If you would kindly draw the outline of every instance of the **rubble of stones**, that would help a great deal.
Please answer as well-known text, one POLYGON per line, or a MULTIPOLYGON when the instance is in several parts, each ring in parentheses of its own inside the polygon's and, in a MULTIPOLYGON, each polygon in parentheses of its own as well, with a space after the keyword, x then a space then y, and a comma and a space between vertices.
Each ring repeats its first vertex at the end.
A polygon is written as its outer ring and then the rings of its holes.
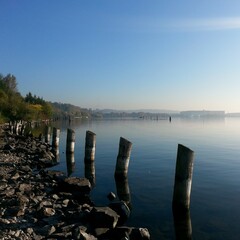
POLYGON ((62 172, 58 171, 54 171, 49 168, 50 163, 54 163, 54 155, 49 144, 41 142, 38 138, 14 135, 6 131, 2 137, 0 147, 0 239, 58 239, 105 240, 133 240, 150 239, 149 231, 145 228, 138 228, 123 226, 122 219, 127 214, 124 213, 123 202, 117 201, 106 206, 102 207, 96 206, 91 200, 89 196, 91 189, 91 184, 87 178, 68 177, 62 172))

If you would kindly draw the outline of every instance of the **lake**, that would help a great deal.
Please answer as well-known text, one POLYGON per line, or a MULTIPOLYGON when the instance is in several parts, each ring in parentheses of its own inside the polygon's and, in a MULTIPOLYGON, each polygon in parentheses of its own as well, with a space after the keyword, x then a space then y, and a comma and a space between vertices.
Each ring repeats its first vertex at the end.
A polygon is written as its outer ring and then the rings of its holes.
POLYGON ((126 224, 130 226, 149 228, 151 239, 179 239, 179 227, 172 213, 172 199, 174 183, 177 148, 179 143, 188 147, 195 152, 192 187, 190 212, 183 222, 183 235, 186 231, 189 239, 202 240, 206 239, 213 240, 240 239, 240 162, 240 118, 198 119, 190 119, 172 118, 172 122, 165 120, 124 119, 116 120, 77 120, 68 125, 68 121, 55 125, 61 129, 60 140, 60 163, 53 168, 67 172, 66 160, 65 156, 67 128, 72 128, 76 132, 75 159, 75 165, 71 176, 84 177, 84 159, 85 135, 87 130, 93 131, 96 135, 95 180, 96 184, 91 194, 92 199, 96 205, 107 205, 109 201, 107 196, 110 191, 117 193, 114 176, 115 166, 118 152, 119 140, 121 136, 127 139, 133 143, 128 173, 128 181, 124 186, 128 192, 128 196, 131 201, 131 215, 126 224))

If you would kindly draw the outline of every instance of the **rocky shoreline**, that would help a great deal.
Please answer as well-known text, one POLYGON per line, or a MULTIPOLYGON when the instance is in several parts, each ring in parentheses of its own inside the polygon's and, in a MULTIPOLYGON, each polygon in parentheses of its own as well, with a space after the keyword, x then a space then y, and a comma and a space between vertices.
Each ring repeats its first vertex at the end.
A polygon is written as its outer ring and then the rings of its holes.
POLYGON ((55 159, 50 145, 41 141, 37 138, 30 136, 22 136, 11 134, 6 128, 2 126, 0 131, 0 239, 58 239, 105 240, 133 240, 150 239, 150 234, 146 228, 136 228, 123 225, 124 221, 129 214, 129 210, 125 202, 116 200, 107 206, 96 206, 90 199, 91 184, 87 178, 67 177, 63 172, 57 171, 53 171, 46 168, 55 159))

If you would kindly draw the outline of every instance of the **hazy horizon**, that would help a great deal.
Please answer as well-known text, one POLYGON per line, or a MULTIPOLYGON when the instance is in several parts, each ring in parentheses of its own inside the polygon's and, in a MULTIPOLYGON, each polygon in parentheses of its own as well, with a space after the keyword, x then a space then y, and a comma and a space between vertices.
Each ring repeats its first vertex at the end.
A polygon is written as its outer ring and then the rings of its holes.
POLYGON ((176 111, 195 110, 223 110, 227 112, 240 112, 240 100, 239 96, 240 82, 240 71, 239 66, 240 47, 239 43, 240 37, 240 2, 236 0, 229 1, 221 0, 206 0, 195 2, 188 0, 153 1, 147 2, 143 0, 117 1, 104 0, 100 1, 61 1, 1 0, 0 5, 1 10, 0 21, 1 26, 0 49, 1 58, 0 71, 4 75, 10 73, 16 76, 20 93, 24 95, 30 92, 47 100, 54 102, 70 103, 84 108, 115 109, 127 110, 136 109, 164 109, 176 111))

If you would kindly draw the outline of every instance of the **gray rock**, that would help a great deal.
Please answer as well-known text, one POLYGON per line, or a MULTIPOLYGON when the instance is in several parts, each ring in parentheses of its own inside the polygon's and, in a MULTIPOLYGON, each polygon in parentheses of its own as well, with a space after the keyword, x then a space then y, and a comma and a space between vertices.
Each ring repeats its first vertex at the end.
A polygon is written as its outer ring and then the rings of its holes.
POLYGON ((49 236, 55 232, 56 230, 57 229, 53 226, 49 225, 45 225, 44 227, 38 229, 36 233, 37 233, 44 236, 49 236))
POLYGON ((115 211, 119 216, 120 217, 118 222, 119 222, 120 226, 121 225, 126 222, 127 218, 128 219, 130 215, 130 210, 126 203, 123 201, 119 201, 121 202, 113 202, 109 204, 109 207, 115 211))
POLYGON ((111 192, 107 195, 107 196, 110 201, 114 201, 112 200, 116 199, 116 197, 115 193, 111 192))
POLYGON ((97 238, 92 235, 87 233, 82 230, 80 230, 79 233, 78 237, 77 235, 78 238, 76 239, 90 240, 97 240, 97 238))
POLYGON ((31 192, 32 188, 33 187, 29 184, 24 183, 20 184, 19 189, 21 192, 31 192))
POLYGON ((97 237, 99 237, 106 233, 109 229, 110 228, 95 228, 94 231, 94 235, 97 237))
POLYGON ((100 228, 115 228, 117 224, 119 216, 117 213, 110 208, 108 207, 94 207, 91 212, 90 214, 91 220, 91 222, 95 227, 100 228))
POLYGON ((121 240, 125 239, 134 240, 150 240, 150 235, 147 229, 146 228, 142 228, 124 227, 118 227, 114 229, 109 229, 105 234, 101 235, 101 239, 108 239, 121 240))
POLYGON ((150 240, 150 235, 148 229, 144 228, 133 228, 130 235, 130 238, 134 240, 150 240))
POLYGON ((84 178, 73 177, 69 177, 67 178, 66 178, 61 186, 60 186, 63 191, 69 192, 75 195, 80 195, 89 194, 89 193, 91 190, 91 185, 88 179, 84 178))
POLYGON ((32 235, 34 231, 33 232, 33 228, 27 228, 26 232, 30 235, 32 235))
POLYGON ((55 215, 56 212, 55 209, 48 207, 43 207, 38 210, 39 216, 45 217, 49 217, 55 215))
POLYGON ((0 183, 0 191, 1 191, 7 188, 8 185, 6 180, 1 180, 0 183))
MULTIPOLYGON (((51 165, 53 156, 49 144, 41 143, 38 139, 31 137, 26 138, 22 136, 11 135, 11 138, 7 137, 6 141, 5 150, 1 150, 5 146, 0 144, 0 239, 40 239, 78 239, 82 240, 111 239, 120 240, 127 239, 132 240, 150 239, 149 233, 147 229, 139 228, 120 228, 115 226, 120 224, 124 216, 129 216, 130 210, 122 203, 111 203, 111 208, 107 207, 92 207, 94 206, 89 197, 89 193, 91 189, 91 183, 85 178, 67 177, 63 172, 48 170, 44 170, 47 165, 51 165)), ((111 197, 115 199, 114 193, 111 193, 111 197)))

